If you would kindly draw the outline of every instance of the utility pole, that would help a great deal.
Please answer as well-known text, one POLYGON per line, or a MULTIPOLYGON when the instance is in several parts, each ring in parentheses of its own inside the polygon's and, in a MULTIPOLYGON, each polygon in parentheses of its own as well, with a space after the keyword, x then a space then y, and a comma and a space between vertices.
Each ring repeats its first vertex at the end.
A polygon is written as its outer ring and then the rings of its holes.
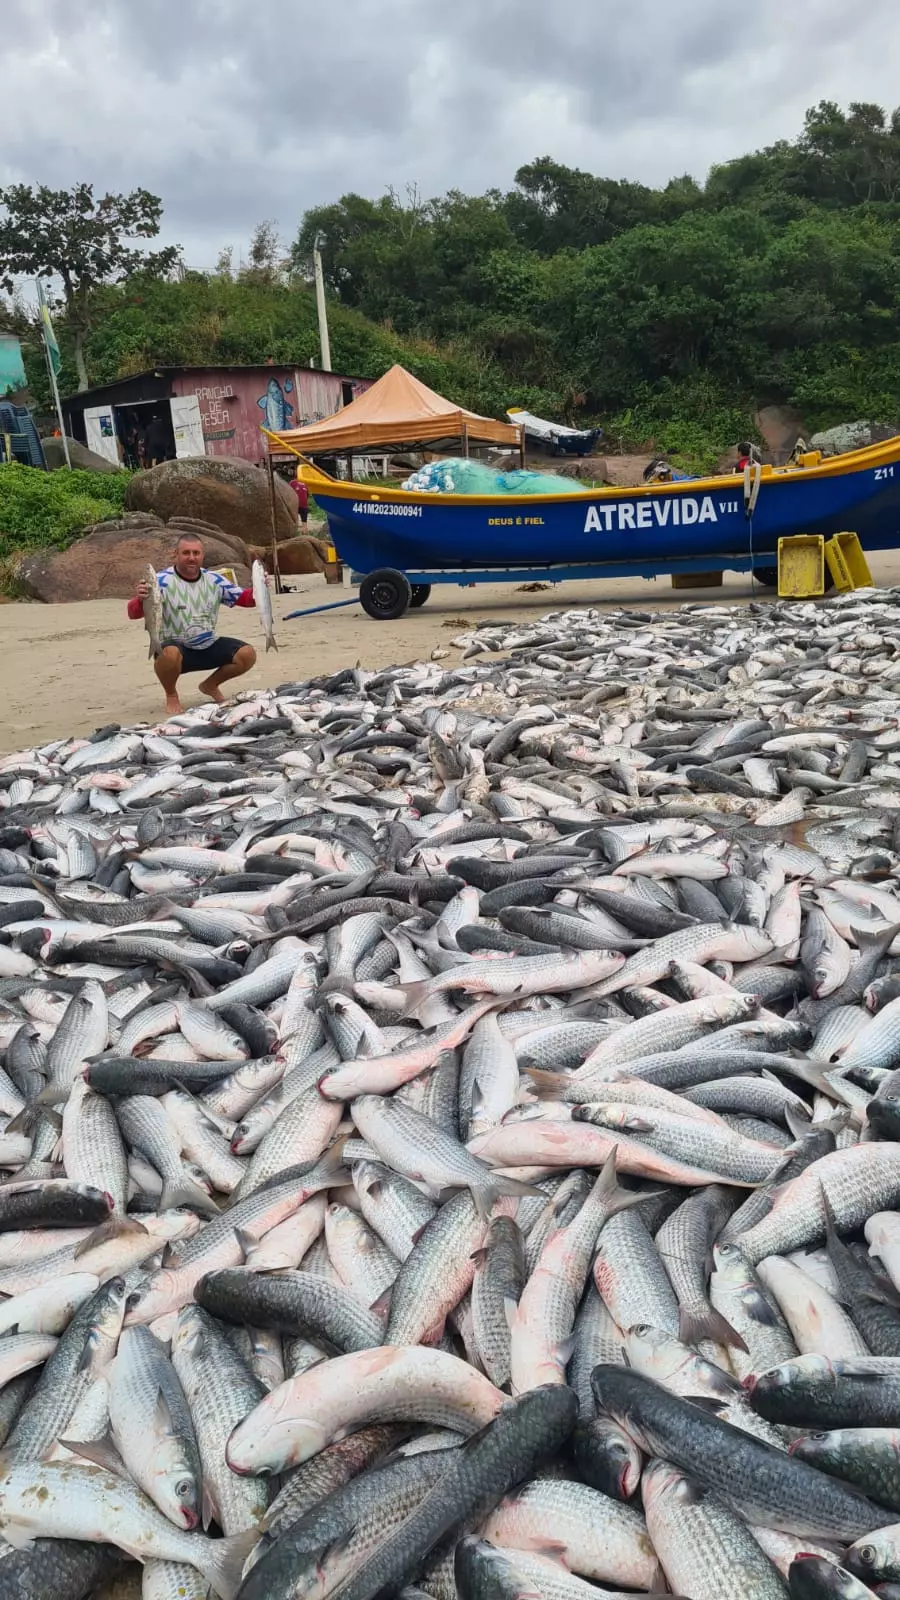
POLYGON ((326 241, 324 235, 320 233, 315 238, 313 252, 316 298, 319 328, 321 359, 321 366, 323 370, 331 371, 331 359, 321 251, 326 241))

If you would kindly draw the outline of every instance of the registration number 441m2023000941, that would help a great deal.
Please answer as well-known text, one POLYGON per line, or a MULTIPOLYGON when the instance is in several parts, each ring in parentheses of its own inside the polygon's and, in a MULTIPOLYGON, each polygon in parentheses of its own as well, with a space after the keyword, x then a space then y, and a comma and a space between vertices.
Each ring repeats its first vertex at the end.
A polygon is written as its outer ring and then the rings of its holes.
POLYGON ((422 514, 422 507, 417 505, 398 504, 383 502, 354 502, 352 509, 355 514, 394 516, 420 518, 422 514))

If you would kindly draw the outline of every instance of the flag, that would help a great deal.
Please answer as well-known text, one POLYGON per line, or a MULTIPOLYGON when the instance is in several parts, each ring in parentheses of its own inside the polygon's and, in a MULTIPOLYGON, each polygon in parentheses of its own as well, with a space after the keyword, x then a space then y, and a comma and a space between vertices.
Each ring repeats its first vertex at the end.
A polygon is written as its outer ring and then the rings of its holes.
POLYGON ((43 338, 54 376, 58 376, 61 366, 61 356, 52 323, 42 280, 38 279, 37 284, 38 297, 42 327, 43 338))

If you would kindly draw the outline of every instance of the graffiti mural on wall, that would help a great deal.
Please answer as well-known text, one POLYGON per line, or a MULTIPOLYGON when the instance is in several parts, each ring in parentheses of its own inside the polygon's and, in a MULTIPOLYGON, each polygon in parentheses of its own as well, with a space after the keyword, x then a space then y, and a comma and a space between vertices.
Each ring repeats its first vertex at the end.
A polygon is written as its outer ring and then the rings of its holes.
POLYGON ((233 437, 235 429, 231 422, 230 413, 224 402, 228 400, 234 401, 235 395, 232 384, 216 385, 207 385, 197 384, 194 391, 201 409, 201 423, 205 440, 226 440, 233 437))
POLYGON ((235 456, 258 463, 266 456, 263 427, 278 431, 323 419, 340 409, 347 385, 351 384, 354 397, 369 386, 365 380, 350 380, 324 370, 284 367, 269 367, 187 369, 173 376, 173 395, 197 395, 206 452, 215 456, 235 456))
POLYGON ((293 426, 294 406, 286 401, 285 394, 293 392, 293 384, 291 379, 286 379, 283 387, 276 377, 272 377, 268 382, 264 393, 257 401, 257 405, 264 412, 265 427, 273 431, 279 431, 293 426))

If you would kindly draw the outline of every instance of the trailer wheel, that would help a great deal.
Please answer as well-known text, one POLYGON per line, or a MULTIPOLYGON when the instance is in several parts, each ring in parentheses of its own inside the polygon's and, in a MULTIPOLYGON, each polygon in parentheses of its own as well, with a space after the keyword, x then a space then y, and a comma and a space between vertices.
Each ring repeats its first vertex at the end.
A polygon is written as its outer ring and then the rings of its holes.
MULTIPOLYGON (((760 567, 755 569, 754 575, 757 581, 761 586, 778 590, 778 567, 760 567)), ((827 594, 834 588, 834 581, 830 571, 826 567, 823 593, 827 594)))
POLYGON ((431 584, 413 584, 411 587, 411 607, 417 609, 425 605, 431 594, 431 584))
POLYGON ((364 578, 360 586, 360 602, 367 614, 375 620, 384 621, 399 619, 405 614, 412 600, 412 587, 404 574, 394 569, 379 569, 364 578))
POLYGON ((754 569, 753 576, 762 587, 778 589, 778 570, 777 566, 767 567, 758 567, 754 569))

